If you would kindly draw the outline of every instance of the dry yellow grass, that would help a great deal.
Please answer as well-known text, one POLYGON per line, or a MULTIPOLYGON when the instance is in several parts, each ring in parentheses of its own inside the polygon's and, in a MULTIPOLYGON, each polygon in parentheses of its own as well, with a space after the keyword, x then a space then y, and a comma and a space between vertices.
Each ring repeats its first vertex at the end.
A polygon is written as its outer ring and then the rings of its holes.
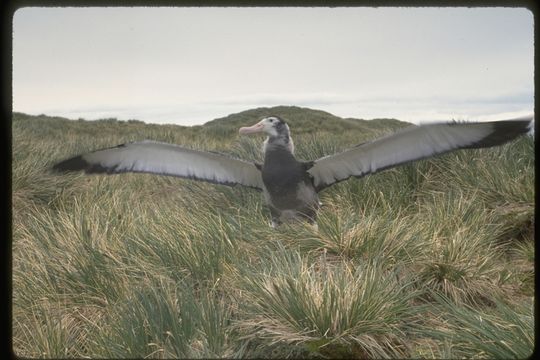
MULTIPOLYGON (((179 179, 137 174, 111 176, 59 175, 48 170, 58 160, 84 151, 146 138, 225 152, 251 160, 259 156, 261 139, 238 139, 234 134, 241 121, 268 110, 263 109, 193 128, 112 121, 90 122, 14 114, 12 180, 13 220, 13 344, 15 354, 22 357, 190 358, 229 357, 387 357, 391 358, 446 357, 525 357, 533 351, 534 237, 534 139, 526 137, 498 148, 459 152, 339 184, 323 193, 318 232, 306 224, 290 224, 273 231, 268 225, 269 215, 258 192, 179 179)), ((298 155, 306 160, 348 147, 403 125, 396 121, 348 122, 319 113, 312 114, 317 121, 310 126, 308 109, 278 108, 294 129, 301 124, 304 132, 295 137, 298 155)))

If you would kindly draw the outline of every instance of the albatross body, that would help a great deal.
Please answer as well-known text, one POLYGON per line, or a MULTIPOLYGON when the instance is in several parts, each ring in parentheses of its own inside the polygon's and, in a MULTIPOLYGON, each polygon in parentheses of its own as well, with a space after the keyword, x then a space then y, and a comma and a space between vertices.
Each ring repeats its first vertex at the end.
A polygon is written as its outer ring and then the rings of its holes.
POLYGON ((361 144, 343 152, 308 162, 298 161, 294 155, 294 146, 288 125, 279 117, 271 116, 263 119, 253 126, 240 128, 240 134, 263 133, 267 135, 263 148, 264 160, 262 165, 213 152, 198 151, 174 145, 152 141, 133 142, 73 157, 54 165, 53 169, 59 171, 73 171, 84 170, 88 173, 108 173, 139 172, 173 176, 232 186, 240 185, 261 190, 270 209, 273 227, 292 219, 305 219, 313 224, 319 206, 318 193, 331 185, 352 177, 360 177, 403 164, 460 149, 491 147, 505 143, 529 131, 532 117, 510 120, 476 123, 440 123, 409 127, 390 135, 361 144))
POLYGON ((266 201, 270 209, 272 217, 272 226, 274 227, 285 221, 300 217, 314 223, 319 203, 318 197, 314 187, 312 178, 308 171, 313 163, 299 162, 294 155, 294 146, 288 125, 281 119, 277 117, 269 117, 250 127, 243 127, 239 130, 240 134, 247 134, 263 132, 269 135, 264 144, 264 163, 260 168, 262 179, 264 185, 263 189, 266 201))

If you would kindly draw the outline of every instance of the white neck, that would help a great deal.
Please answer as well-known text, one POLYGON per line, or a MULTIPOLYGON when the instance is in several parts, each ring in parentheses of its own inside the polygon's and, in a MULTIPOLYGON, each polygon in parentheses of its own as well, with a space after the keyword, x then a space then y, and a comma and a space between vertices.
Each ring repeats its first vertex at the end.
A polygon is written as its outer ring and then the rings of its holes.
POLYGON ((294 154, 294 144, 292 139, 289 135, 285 137, 281 136, 282 137, 267 137, 263 144, 263 153, 266 153, 267 150, 272 147, 283 147, 288 150, 291 154, 294 154))

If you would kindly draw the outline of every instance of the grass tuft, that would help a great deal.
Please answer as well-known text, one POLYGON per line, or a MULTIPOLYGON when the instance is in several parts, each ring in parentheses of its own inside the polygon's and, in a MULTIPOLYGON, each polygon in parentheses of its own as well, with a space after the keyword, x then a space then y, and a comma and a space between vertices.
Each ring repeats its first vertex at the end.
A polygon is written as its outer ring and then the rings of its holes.
POLYGON ((395 273, 384 270, 379 266, 366 263, 357 267, 351 264, 334 264, 327 262, 324 255, 316 262, 311 264, 298 253, 283 250, 273 253, 267 261, 267 267, 261 272, 246 278, 243 285, 248 300, 244 317, 249 318, 239 320, 237 326, 246 333, 245 338, 255 338, 267 340, 272 344, 281 343, 289 343, 302 344, 311 352, 327 354, 337 350, 339 354, 351 345, 349 356, 366 354, 372 357, 404 356, 406 345, 399 339, 403 338, 405 325, 412 314, 409 302, 415 293, 404 289, 408 287, 397 282, 395 273))

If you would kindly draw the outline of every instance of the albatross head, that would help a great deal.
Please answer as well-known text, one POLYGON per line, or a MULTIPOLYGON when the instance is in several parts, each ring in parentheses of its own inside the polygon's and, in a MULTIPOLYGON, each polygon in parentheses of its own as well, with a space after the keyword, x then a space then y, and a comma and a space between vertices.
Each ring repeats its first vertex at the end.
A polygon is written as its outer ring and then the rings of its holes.
POLYGON ((281 135, 289 136, 289 128, 287 124, 280 118, 276 116, 270 116, 263 119, 254 125, 249 127, 242 127, 238 130, 240 134, 249 134, 262 132, 266 133, 269 137, 277 137, 281 135))
POLYGON ((276 116, 270 116, 264 118, 253 126, 247 127, 242 127, 238 130, 240 134, 264 133, 269 136, 265 143, 265 150, 267 144, 270 143, 274 145, 280 145, 284 146, 292 153, 295 149, 291 138, 290 140, 290 131, 288 126, 283 119, 276 116))

